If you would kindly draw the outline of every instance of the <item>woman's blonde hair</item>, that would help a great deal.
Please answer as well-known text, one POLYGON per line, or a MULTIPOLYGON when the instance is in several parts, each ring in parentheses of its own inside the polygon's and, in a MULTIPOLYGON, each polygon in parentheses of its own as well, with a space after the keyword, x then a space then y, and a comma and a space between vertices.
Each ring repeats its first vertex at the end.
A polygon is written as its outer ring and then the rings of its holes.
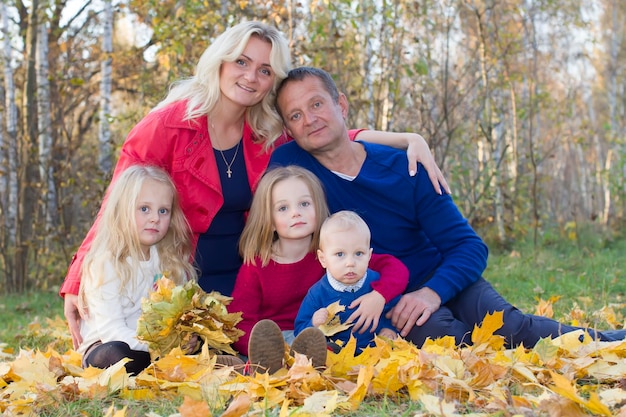
POLYGON ((240 252, 246 264, 255 264, 255 256, 259 257, 263 266, 267 266, 272 254, 272 245, 278 238, 274 226, 272 214, 273 209, 272 198, 272 193, 275 186, 282 181, 294 178, 303 181, 310 192, 316 215, 316 222, 311 244, 311 251, 315 252, 318 246, 319 232, 322 222, 330 215, 322 184, 314 174, 303 168, 296 166, 287 166, 270 169, 266 172, 260 181, 252 202, 248 218, 240 239, 240 252))
MULTIPOLYGON (((120 281, 122 290, 130 285, 134 285, 139 264, 144 258, 140 243, 135 217, 137 206, 137 200, 145 181, 154 181, 169 187, 173 196, 169 229, 163 239, 156 244, 160 262, 160 272, 169 274, 168 277, 178 284, 182 284, 188 279, 196 279, 196 271, 190 262, 192 254, 192 232, 179 203, 177 190, 169 175, 163 169, 152 166, 132 165, 119 175, 111 187, 97 226, 96 234, 81 266, 81 278, 84 283, 89 281, 93 288, 103 284, 103 277, 99 274, 104 271, 104 263, 110 261, 120 281)), ((85 306, 84 285, 80 285, 79 301, 85 306)))
POLYGON ((276 90, 281 81, 286 77, 290 67, 290 53, 288 43, 280 31, 275 28, 260 22, 251 21, 240 23, 228 29, 219 36, 215 40, 203 53, 198 63, 193 77, 175 82, 172 86, 167 97, 156 106, 154 110, 180 100, 188 100, 185 120, 191 120, 209 114, 217 103, 220 96, 220 70, 223 62, 234 62, 242 53, 252 35, 271 44, 270 64, 275 75, 273 87, 260 103, 246 109, 246 120, 259 141, 264 141, 267 150, 283 132, 283 122, 274 106, 276 90))

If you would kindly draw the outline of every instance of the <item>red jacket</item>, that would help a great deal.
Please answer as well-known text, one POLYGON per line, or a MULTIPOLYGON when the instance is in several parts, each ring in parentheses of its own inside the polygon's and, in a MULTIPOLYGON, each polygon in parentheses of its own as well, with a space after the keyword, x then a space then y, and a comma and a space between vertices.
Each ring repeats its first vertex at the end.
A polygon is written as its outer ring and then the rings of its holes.
MULTIPOLYGON (((181 206, 194 234, 196 245, 199 235, 207 231, 216 214, 222 206, 223 198, 220 180, 208 130, 207 117, 202 117, 189 121, 182 120, 186 111, 186 101, 179 101, 146 115, 130 132, 121 150, 120 156, 114 171, 112 182, 128 167, 135 164, 156 165, 170 173, 179 193, 181 206)), ((271 151, 263 151, 263 143, 256 142, 253 132, 246 122, 243 131, 243 151, 249 183, 253 194, 268 165, 271 151)), ((61 297, 66 293, 78 294, 82 261, 92 242, 100 212, 71 262, 64 282, 60 290, 61 297)), ((274 143, 276 147, 287 141, 289 137, 283 136, 274 143)), ((359 131, 350 131, 352 139, 359 131)))

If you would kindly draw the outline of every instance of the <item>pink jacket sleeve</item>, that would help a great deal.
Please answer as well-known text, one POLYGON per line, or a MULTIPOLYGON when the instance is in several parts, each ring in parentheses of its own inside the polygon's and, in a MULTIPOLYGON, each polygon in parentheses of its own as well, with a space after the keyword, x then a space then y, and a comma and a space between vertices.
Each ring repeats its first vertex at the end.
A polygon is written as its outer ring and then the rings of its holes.
POLYGON ((393 256, 385 254, 372 254, 370 265, 371 269, 380 273, 380 279, 372 283, 372 287, 384 297, 387 303, 397 296, 402 294, 405 290, 408 284, 409 278, 409 272, 407 267, 398 259, 393 256))

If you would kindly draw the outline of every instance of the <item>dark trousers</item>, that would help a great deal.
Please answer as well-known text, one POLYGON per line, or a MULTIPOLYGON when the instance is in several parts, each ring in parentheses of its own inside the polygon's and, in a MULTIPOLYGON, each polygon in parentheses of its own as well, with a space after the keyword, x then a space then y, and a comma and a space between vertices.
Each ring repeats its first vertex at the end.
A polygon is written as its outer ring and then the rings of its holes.
POLYGON ((118 362, 125 357, 131 360, 125 364, 126 371, 132 375, 136 375, 149 366, 151 362, 150 353, 143 351, 132 350, 127 343, 120 341, 102 343, 98 342, 88 348, 83 357, 83 367, 91 366, 103 369, 107 368, 118 362))
MULTIPOLYGON (((471 333, 476 324, 480 325, 487 313, 492 314, 497 311, 503 311, 503 326, 494 333, 505 337, 505 344, 507 348, 514 347, 522 344, 526 347, 532 347, 542 338, 553 338, 581 328, 562 324, 552 319, 523 313, 504 299, 485 279, 481 278, 435 312, 423 326, 414 326, 406 338, 420 348, 428 337, 434 339, 445 336, 454 336, 457 344, 471 344, 471 333)), ((586 329, 591 336, 600 340, 614 340, 614 338, 590 329, 586 329)))

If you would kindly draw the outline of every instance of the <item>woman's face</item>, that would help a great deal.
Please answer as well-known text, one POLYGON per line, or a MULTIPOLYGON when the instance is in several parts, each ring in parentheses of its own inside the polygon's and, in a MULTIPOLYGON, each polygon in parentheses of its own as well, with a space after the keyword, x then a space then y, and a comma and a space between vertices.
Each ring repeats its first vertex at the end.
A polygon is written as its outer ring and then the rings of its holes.
POLYGON ((275 77, 274 72, 270 64, 270 54, 272 47, 271 43, 253 36, 249 39, 248 43, 240 56, 232 62, 224 62, 221 67, 220 72, 220 88, 222 95, 222 99, 226 99, 241 106, 250 107, 259 103, 266 96, 273 86, 275 77))

